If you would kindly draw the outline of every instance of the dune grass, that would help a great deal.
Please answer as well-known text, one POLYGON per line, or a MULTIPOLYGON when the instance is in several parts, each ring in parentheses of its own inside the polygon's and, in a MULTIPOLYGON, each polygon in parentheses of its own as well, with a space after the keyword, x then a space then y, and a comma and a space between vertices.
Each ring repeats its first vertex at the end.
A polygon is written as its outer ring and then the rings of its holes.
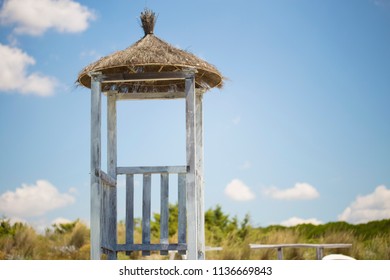
MULTIPOLYGON (((206 253, 206 259, 223 260, 268 260, 277 259, 277 253, 275 249, 250 249, 249 244, 311 243, 351 243, 353 247, 344 249, 325 249, 323 254, 345 254, 357 259, 374 260, 390 260, 390 220, 375 221, 364 224, 354 225, 343 222, 335 222, 319 225, 305 224, 292 227, 275 226, 261 227, 256 228, 251 225, 249 214, 241 222, 235 217, 230 217, 222 211, 221 207, 217 206, 213 209, 209 209, 205 214, 206 245, 213 247, 223 247, 222 251, 211 251, 206 253)), ((68 224, 54 225, 46 230, 44 234, 39 234, 28 224, 17 223, 13 224, 6 218, 1 218, 0 223, 0 259, 33 259, 38 260, 55 259, 90 259, 89 228, 78 220, 68 224)), ((283 253, 284 259, 297 260, 308 260, 316 258, 316 250, 309 248, 284 248, 283 253)), ((174 204, 170 208, 171 215, 169 233, 171 243, 177 242, 177 208, 174 204)), ((134 252, 129 256, 123 253, 118 253, 118 259, 168 259, 168 256, 160 256, 158 252, 153 252, 151 256, 143 257, 140 252, 134 252)), ((152 243, 157 243, 159 238, 159 215, 154 213, 154 218, 151 224, 152 238, 152 243)), ((125 222, 118 222, 118 243, 125 243, 125 222)), ((135 224, 134 242, 140 243, 142 235, 139 218, 135 224)))

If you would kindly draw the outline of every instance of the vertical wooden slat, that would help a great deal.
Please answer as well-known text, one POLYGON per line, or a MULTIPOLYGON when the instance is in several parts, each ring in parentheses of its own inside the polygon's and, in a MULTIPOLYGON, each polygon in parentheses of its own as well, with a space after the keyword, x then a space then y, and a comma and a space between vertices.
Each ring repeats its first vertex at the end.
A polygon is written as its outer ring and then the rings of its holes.
POLYGON ((187 203, 187 236, 188 252, 187 256, 189 260, 195 260, 198 258, 197 219, 197 212, 196 203, 197 199, 195 174, 196 156, 196 150, 195 115, 195 91, 194 74, 190 78, 185 78, 186 107, 186 141, 187 173, 186 181, 187 203))
MULTIPOLYGON (((186 221, 187 217, 186 216, 186 174, 184 173, 179 173, 178 176, 178 243, 186 243, 186 232, 187 228, 186 221)), ((178 253, 182 255, 187 253, 185 252, 187 251, 179 251, 178 253)))
MULTIPOLYGON (((151 207, 151 174, 144 174, 143 177, 143 191, 142 222, 142 243, 145 244, 150 244, 150 229, 151 207)), ((150 255, 150 251, 147 250, 142 252, 142 256, 146 256, 150 255)))
POLYGON ((90 250, 90 257, 94 260, 99 260, 101 253, 101 189, 100 180, 95 171, 101 169, 101 87, 100 76, 94 73, 91 77, 91 173, 91 210, 91 224, 90 241, 91 245, 90 250))
MULTIPOLYGON (((117 168, 117 122, 116 99, 116 95, 112 92, 107 98, 107 165, 108 175, 117 180, 116 166, 117 168)), ((108 186, 107 191, 107 203, 108 209, 106 209, 107 221, 107 226, 108 238, 107 243, 115 250, 117 243, 117 187, 108 186)), ((108 259, 116 259, 116 251, 111 251, 108 255, 108 259)))
MULTIPOLYGON (((169 223, 169 174, 167 173, 162 173, 161 175, 161 179, 160 210, 160 243, 163 244, 168 244, 169 230, 168 231, 169 223)), ((163 250, 159 252, 162 255, 168 255, 168 251, 167 250, 163 250)))
POLYGON ((197 223, 198 233, 197 237, 198 251, 198 260, 205 260, 205 240, 204 217, 204 189, 203 166, 204 149, 203 146, 203 108, 202 104, 203 94, 197 94, 196 97, 195 125, 196 131, 196 185, 197 199, 196 203, 197 207, 197 223))
MULTIPOLYGON (((133 174, 129 174, 127 175, 126 176, 126 212, 125 216, 126 222, 126 244, 134 244, 134 176, 133 174)), ((130 253, 132 252, 128 252, 128 256, 130 253)))

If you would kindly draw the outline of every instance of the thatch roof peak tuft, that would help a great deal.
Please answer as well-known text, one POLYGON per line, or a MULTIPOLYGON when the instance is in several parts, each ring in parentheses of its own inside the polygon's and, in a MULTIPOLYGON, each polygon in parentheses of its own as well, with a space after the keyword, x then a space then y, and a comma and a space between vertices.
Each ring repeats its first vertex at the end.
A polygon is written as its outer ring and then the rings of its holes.
POLYGON ((141 12, 141 16, 140 16, 142 28, 143 28, 145 35, 152 34, 154 33, 154 28, 157 18, 155 14, 152 10, 145 8, 144 12, 141 12))

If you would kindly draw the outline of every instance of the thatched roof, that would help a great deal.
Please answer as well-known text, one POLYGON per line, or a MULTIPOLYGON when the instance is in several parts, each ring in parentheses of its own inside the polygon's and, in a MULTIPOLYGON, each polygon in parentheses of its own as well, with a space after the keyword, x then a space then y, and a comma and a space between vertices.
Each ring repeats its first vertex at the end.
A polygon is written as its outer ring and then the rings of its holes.
MULTIPOLYGON (((126 49, 113 53, 100 59, 84 68, 80 73, 78 77, 78 83, 86 87, 91 88, 91 83, 90 72, 102 72, 102 74, 132 73, 149 72, 172 72, 181 71, 190 68, 195 69, 197 73, 195 77, 196 84, 196 88, 206 90, 215 87, 221 88, 223 84, 223 75, 212 65, 189 52, 179 49, 160 39, 153 34, 154 25, 156 20, 155 14, 149 10, 145 10, 141 15, 141 22, 145 33, 144 37, 126 49)), ((147 81, 149 82, 126 83, 118 85, 130 91, 148 92, 177 91, 183 90, 183 81, 147 81)))

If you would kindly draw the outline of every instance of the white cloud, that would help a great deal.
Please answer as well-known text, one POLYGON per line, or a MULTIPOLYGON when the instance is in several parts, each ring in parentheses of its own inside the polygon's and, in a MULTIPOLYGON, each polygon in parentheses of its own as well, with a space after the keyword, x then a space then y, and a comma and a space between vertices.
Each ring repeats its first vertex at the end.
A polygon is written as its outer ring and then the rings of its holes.
POLYGON ((32 94, 30 95, 47 96, 52 95, 57 83, 55 79, 38 73, 34 73, 28 74, 26 70, 28 66, 36 64, 34 58, 30 56, 18 48, 0 44, 0 86, 0 91, 11 92, 18 92, 25 95, 32 94))
POLYGON ((300 218, 296 217, 292 217, 287 220, 281 222, 280 224, 287 227, 293 226, 301 224, 309 224, 318 225, 323 223, 323 222, 315 218, 305 219, 300 218))
POLYGON ((342 221, 353 223, 365 223, 373 220, 377 220, 386 219, 390 218, 390 190, 385 187, 384 185, 380 185, 375 189, 373 193, 363 196, 358 196, 355 201, 350 204, 343 212, 338 218, 342 221))
POLYGON ((11 225, 13 225, 17 223, 27 224, 28 222, 24 219, 18 217, 14 217, 8 218, 7 216, 7 219, 9 219, 11 225))
POLYGON ((65 224, 72 223, 72 221, 68 219, 61 217, 59 217, 55 219, 51 222, 51 225, 56 225, 65 224))
POLYGON ((271 197, 272 198, 282 200, 309 200, 314 199, 319 197, 319 193, 314 187, 307 183, 296 183, 293 188, 285 189, 281 189, 274 187, 265 188, 263 191, 264 194, 271 197))
POLYGON ((255 199, 255 195, 248 186, 246 186, 243 182, 238 179, 234 179, 227 185, 224 191, 225 195, 226 195, 230 198, 237 201, 247 201, 255 199))
POLYGON ((3 193, 0 197, 0 213, 6 214, 6 216, 23 218, 28 217, 41 216, 50 211, 59 208, 61 208, 74 203, 75 199, 73 196, 67 193, 60 193, 56 187, 46 180, 39 180, 33 185, 22 184, 21 188, 17 188, 14 192, 10 191, 3 193))
POLYGON ((14 32, 18 34, 26 34, 35 36, 40 35, 49 29, 54 29, 59 32, 66 33, 64 32, 72 33, 81 32, 87 29, 89 25, 89 21, 93 20, 95 17, 94 13, 86 7, 77 2, 70 0, 5 0, 0 11, 0 24, 15 25, 14 32))
POLYGON ((67 219, 68 218, 59 217, 55 219, 50 222, 44 217, 40 217, 39 219, 35 219, 29 220, 28 224, 34 228, 38 233, 43 234, 44 234, 47 229, 52 229, 52 226, 55 225, 66 224, 74 222, 74 221, 67 219))

